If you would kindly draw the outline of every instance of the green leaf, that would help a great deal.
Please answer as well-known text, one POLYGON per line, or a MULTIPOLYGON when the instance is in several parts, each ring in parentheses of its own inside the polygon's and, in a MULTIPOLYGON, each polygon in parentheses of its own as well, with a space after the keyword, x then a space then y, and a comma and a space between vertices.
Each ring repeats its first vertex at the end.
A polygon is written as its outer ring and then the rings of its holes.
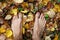
POLYGON ((41 4, 39 5, 39 9, 40 9, 45 5, 41 4))
POLYGON ((45 17, 48 18, 49 17, 48 14, 45 14, 45 17))
POLYGON ((17 9, 20 11, 22 11, 24 9, 20 7, 20 8, 17 9))
POLYGON ((57 0, 58 3, 60 3, 60 0, 57 0))
POLYGON ((55 0, 51 0, 52 4, 54 1, 55 0))
POLYGON ((36 13, 37 10, 35 9, 34 8, 32 12, 35 13, 36 13))
POLYGON ((48 14, 45 14, 45 19, 48 20, 49 18, 48 14))
POLYGON ((58 37, 59 35, 58 40, 60 40, 60 31, 58 34, 58 37))

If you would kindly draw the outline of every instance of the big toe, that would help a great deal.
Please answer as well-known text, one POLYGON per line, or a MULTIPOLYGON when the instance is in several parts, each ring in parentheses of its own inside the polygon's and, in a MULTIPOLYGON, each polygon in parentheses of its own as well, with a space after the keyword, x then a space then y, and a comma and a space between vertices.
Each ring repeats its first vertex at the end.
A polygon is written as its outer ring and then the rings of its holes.
POLYGON ((17 15, 14 15, 12 20, 14 21, 14 20, 18 18, 17 15))
POLYGON ((22 17, 22 13, 20 13, 18 15, 20 19, 22 17))
POLYGON ((38 11, 35 16, 35 18, 37 18, 38 19, 40 15, 40 13, 38 11))
POLYGON ((22 17, 22 14, 20 12, 18 15, 19 19, 23 18, 22 17))

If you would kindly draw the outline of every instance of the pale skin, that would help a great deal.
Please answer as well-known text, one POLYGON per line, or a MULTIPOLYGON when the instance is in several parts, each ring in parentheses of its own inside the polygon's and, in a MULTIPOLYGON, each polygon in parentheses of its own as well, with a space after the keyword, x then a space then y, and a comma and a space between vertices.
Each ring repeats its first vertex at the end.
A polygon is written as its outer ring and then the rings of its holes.
POLYGON ((21 23, 22 19, 22 14, 20 12, 19 14, 14 16, 12 20, 12 23, 11 28, 13 32, 13 34, 14 40, 18 40, 21 39, 22 35, 22 31, 21 33, 22 29, 21 23), (20 30, 20 31, 19 32, 19 30, 20 30))
MULTIPOLYGON (((43 32, 45 27, 46 21, 43 14, 40 15, 40 13, 38 11, 35 16, 35 20, 34 24, 33 31, 32 39, 35 40, 41 40, 40 36, 39 36, 41 33, 41 36, 43 32)), ((22 40, 22 30, 21 32, 22 28, 21 24, 23 23, 21 23, 22 19, 22 14, 20 12, 19 15, 17 15, 13 16, 11 27, 11 28, 13 32, 13 34, 14 40, 22 40), (20 30, 20 31, 19 32, 19 30, 20 30)))
POLYGON ((5 40, 6 37, 2 34, 0 36, 0 40, 5 40))
POLYGON ((38 11, 35 16, 35 21, 33 30, 33 34, 32 39, 35 40, 43 40, 39 37, 41 36, 43 32, 45 27, 46 21, 43 14, 40 15, 40 13, 38 11))
MULTIPOLYGON (((33 28, 33 36, 32 37, 33 40, 42 40, 40 39, 39 34, 42 34, 43 31, 44 31, 45 25, 46 24, 46 21, 43 14, 40 15, 40 13, 39 12, 36 13, 36 15, 35 15, 35 23, 34 23, 34 28, 33 28), (40 30, 39 29, 40 29, 40 30)), ((21 22, 21 17, 20 17, 20 20, 17 20, 17 18, 15 18, 15 20, 11 21, 14 22, 14 23, 11 23, 14 24, 12 27, 13 32, 15 33, 13 35, 15 35, 15 38, 16 36, 19 36, 19 31, 20 30, 19 27, 20 27, 20 23, 16 24, 15 23, 17 23, 17 21, 19 22, 21 22), (19 26, 15 28, 14 25, 16 26, 19 26), (16 33, 17 30, 17 33, 16 33), (16 20, 16 21, 15 20, 16 20), (14 21, 15 21, 15 22, 14 21), (17 34, 18 33, 18 34, 17 34)), ((14 17, 13 18, 14 19, 14 17)), ((21 15, 20 15, 21 16, 21 15)), ((21 35, 21 34, 20 35, 21 35)))

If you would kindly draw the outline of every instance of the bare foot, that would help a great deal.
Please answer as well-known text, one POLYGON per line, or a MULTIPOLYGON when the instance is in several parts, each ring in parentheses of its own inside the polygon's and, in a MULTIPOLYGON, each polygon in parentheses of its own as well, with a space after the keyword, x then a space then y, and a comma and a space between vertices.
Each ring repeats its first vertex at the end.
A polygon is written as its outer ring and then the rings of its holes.
POLYGON ((13 17, 12 22, 11 28, 12 28, 14 40, 19 40, 19 38, 22 34, 21 31, 22 27, 21 27, 22 15, 20 12, 17 17, 17 15, 16 15, 13 17))
POLYGON ((0 36, 0 40, 5 40, 6 38, 2 33, 0 36))
POLYGON ((39 12, 37 12, 35 17, 35 21, 33 31, 33 37, 32 35, 33 40, 42 40, 40 39, 40 35, 44 30, 44 26, 45 28, 46 21, 42 13, 41 16, 39 12))
POLYGON ((45 28, 46 21, 43 14, 41 14, 39 20, 39 27, 40 31, 39 29, 41 36, 45 28))

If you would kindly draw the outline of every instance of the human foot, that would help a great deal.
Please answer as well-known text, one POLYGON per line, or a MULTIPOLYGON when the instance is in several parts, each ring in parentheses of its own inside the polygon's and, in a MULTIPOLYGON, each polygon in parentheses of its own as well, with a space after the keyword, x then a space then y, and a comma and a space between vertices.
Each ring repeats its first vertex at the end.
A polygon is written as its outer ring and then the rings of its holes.
POLYGON ((6 38, 2 33, 0 36, 0 40, 5 40, 6 38))
POLYGON ((40 28, 39 32, 41 36, 45 28, 46 21, 43 14, 41 14, 39 18, 39 30, 40 28))
POLYGON ((17 15, 16 15, 13 17, 12 22, 11 28, 12 28, 14 40, 19 40, 19 37, 22 36, 21 30, 22 30, 21 24, 22 18, 22 14, 20 12, 17 17, 17 15))
POLYGON ((41 16, 39 12, 37 12, 35 16, 35 21, 33 31, 33 37, 32 35, 33 39, 34 40, 41 40, 40 37, 40 33, 41 35, 44 30, 44 26, 45 28, 46 21, 42 13, 41 16))

